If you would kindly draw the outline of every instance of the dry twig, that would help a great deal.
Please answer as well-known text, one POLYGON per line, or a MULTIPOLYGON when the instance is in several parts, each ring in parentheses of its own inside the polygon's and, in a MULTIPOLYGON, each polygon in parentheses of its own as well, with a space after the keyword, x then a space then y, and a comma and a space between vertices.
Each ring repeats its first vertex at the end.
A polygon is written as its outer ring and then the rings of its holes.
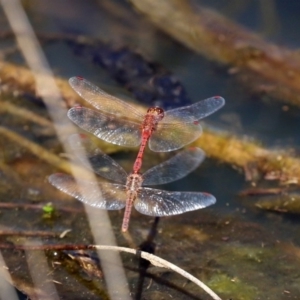
POLYGON ((8 113, 15 116, 20 117, 24 120, 25 120, 38 124, 38 125, 53 128, 53 125, 51 121, 32 112, 25 108, 20 107, 6 101, 1 101, 0 110, 0 112, 4 113, 8 113))

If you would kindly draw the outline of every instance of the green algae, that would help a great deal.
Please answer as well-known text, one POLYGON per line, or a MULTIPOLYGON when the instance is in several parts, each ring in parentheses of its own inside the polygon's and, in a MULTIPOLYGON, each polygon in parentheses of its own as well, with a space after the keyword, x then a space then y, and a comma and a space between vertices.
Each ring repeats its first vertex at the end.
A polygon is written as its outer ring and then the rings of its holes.
POLYGON ((231 277, 225 274, 214 274, 210 280, 211 281, 207 282, 208 286, 219 293, 222 294, 231 299, 238 300, 251 300, 256 299, 257 295, 257 291, 258 292, 256 287, 249 284, 236 277, 231 277))

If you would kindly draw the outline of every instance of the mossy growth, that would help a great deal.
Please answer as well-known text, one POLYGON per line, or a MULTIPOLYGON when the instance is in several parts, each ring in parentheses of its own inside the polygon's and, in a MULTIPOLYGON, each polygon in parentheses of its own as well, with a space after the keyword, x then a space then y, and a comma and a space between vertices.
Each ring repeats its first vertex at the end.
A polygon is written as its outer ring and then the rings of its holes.
POLYGON ((257 299, 258 295, 257 288, 246 283, 235 277, 231 277, 225 274, 214 274, 212 278, 207 283, 210 288, 215 291, 219 294, 225 295, 228 299, 241 300, 250 300, 257 299))

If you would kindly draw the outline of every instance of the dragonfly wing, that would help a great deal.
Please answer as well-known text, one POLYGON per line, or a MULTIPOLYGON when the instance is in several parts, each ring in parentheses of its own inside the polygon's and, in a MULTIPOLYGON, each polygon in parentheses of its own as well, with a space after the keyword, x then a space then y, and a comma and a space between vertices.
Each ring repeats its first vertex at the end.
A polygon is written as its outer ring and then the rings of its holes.
POLYGON ((65 174, 58 173, 56 174, 52 174, 48 179, 50 183, 58 189, 84 203, 89 205, 100 209, 113 210, 118 210, 124 208, 126 203, 126 189, 124 185, 114 184, 108 183, 94 182, 81 180, 76 182, 74 178, 70 176, 65 174), (96 193, 96 186, 101 193, 96 193))
POLYGON ((81 107, 72 107, 68 112, 68 117, 76 124, 83 129, 93 134, 104 141, 118 145, 130 147, 135 147, 139 145, 141 141, 141 128, 140 124, 134 122, 128 121, 124 121, 123 119, 119 119, 111 115, 106 115, 101 113, 87 108, 81 107))
POLYGON ((210 115, 225 105, 225 99, 219 96, 215 96, 195 103, 191 105, 178 108, 166 111, 164 116, 163 123, 171 123, 175 122, 190 123, 197 121, 206 117, 210 115))
POLYGON ((128 117, 128 113, 137 120, 141 121, 146 113, 145 109, 136 109, 132 106, 121 100, 108 94, 101 89, 90 82, 86 80, 81 77, 73 77, 69 79, 69 83, 74 90, 84 99, 96 108, 106 113, 113 114, 119 117, 128 117))
POLYGON ((147 188, 142 188, 139 192, 138 198, 136 200, 134 204, 136 210, 143 214, 153 216, 167 216, 181 214, 185 212, 191 211, 204 208, 211 205, 215 203, 216 201, 215 197, 210 194, 206 193, 196 192, 171 192, 162 190, 147 188))
POLYGON ((155 185, 164 184, 181 179, 196 169, 201 163, 204 159, 205 155, 204 151, 199 148, 195 147, 190 148, 182 151, 177 154, 168 160, 150 169, 143 174, 143 185, 155 185))
POLYGON ((152 151, 157 152, 167 152, 176 150, 181 148, 186 145, 191 143, 197 139, 202 133, 202 128, 198 122, 192 123, 180 123, 166 124, 159 122, 157 128, 152 135, 149 141, 149 147, 152 151))
POLYGON ((84 134, 73 134, 68 139, 73 151, 84 164, 93 171, 99 175, 108 179, 114 181, 125 184, 127 179, 127 174, 123 168, 114 160, 109 156, 105 154, 84 134), (85 151, 86 156, 87 160, 82 160, 82 156, 77 154, 83 152, 81 151, 85 151), (88 159, 89 164, 86 165, 88 159))

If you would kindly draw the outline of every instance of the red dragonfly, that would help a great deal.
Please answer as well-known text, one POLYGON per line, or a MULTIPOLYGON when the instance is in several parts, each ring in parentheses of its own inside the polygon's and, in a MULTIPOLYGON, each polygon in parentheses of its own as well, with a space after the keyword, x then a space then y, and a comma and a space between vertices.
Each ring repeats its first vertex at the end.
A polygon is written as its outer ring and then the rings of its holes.
POLYGON ((141 145, 133 168, 133 173, 138 173, 141 167, 143 154, 147 143, 149 140, 149 147, 152 151, 159 152, 167 152, 179 149, 188 144, 194 141, 201 135, 202 131, 199 120, 211 114, 220 108, 225 104, 225 100, 219 96, 212 97, 188 106, 178 108, 166 111, 159 107, 152 107, 147 110, 142 108, 136 108, 125 102, 104 92, 104 91, 81 77, 72 77, 69 81, 72 88, 84 99, 100 111, 97 111, 78 106, 71 108, 68 113, 68 117, 77 125, 101 139, 114 144, 124 146, 133 147, 141 145))
POLYGON ((50 176, 49 181, 53 186, 66 193, 87 204, 101 209, 112 210, 118 210, 125 207, 125 211, 122 226, 123 233, 128 230, 130 216, 133 205, 140 213, 151 216, 166 216, 175 215, 194 210, 204 208, 215 203, 216 199, 211 194, 199 192, 190 192, 168 191, 144 187, 144 185, 156 185, 165 184, 182 178, 197 168, 203 160, 205 156, 204 152, 198 148, 192 148, 182 151, 168 160, 146 171, 143 175, 136 173, 127 174, 123 168, 115 161, 107 155, 103 153, 84 135, 79 135, 75 134, 70 137, 70 143, 75 153, 81 148, 85 150, 89 161, 93 171, 101 176, 119 183, 80 181, 80 188, 72 177, 68 175, 59 173, 50 176), (95 186, 98 186, 102 194, 101 199, 92 192, 95 186), (81 195, 80 191, 84 191, 85 198, 81 195))

